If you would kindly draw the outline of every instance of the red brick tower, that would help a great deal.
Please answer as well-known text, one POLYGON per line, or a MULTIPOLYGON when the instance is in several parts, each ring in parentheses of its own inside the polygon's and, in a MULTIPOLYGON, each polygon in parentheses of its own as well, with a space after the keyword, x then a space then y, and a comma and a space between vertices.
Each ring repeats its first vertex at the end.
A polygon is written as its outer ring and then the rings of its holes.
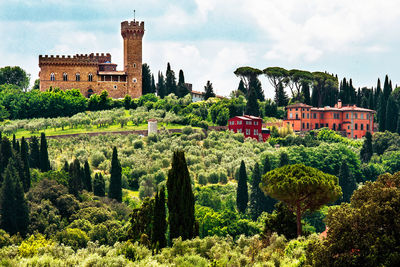
POLYGON ((124 42, 124 70, 127 74, 127 93, 134 98, 140 97, 142 94, 142 40, 144 33, 144 22, 140 22, 135 20, 133 21, 125 21, 121 23, 121 34, 123 38, 124 42))

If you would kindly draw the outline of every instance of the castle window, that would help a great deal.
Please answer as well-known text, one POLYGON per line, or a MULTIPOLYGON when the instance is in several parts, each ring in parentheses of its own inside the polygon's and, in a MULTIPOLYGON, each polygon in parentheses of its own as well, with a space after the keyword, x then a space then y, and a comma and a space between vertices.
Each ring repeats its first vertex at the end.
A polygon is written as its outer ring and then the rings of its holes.
POLYGON ((55 81, 55 74, 53 73, 51 73, 50 78, 51 81, 55 81))
POLYGON ((117 85, 114 85, 113 88, 116 89, 117 89, 117 85))
POLYGON ((63 73, 63 81, 68 81, 68 77, 67 73, 63 73))
POLYGON ((138 81, 136 80, 138 79, 134 78, 132 79, 133 83, 136 83, 138 81))
POLYGON ((88 76, 88 81, 93 81, 93 76, 90 72, 88 76))
POLYGON ((133 67, 136 68, 136 63, 133 63, 133 67))
POLYGON ((78 73, 76 73, 76 81, 80 81, 80 74, 78 73))

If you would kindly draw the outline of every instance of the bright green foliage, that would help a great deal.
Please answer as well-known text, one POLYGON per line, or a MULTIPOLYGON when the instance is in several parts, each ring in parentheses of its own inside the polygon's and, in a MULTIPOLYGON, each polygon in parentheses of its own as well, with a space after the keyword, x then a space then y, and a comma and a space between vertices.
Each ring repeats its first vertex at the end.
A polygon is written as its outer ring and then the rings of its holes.
POLYGON ((28 239, 24 240, 18 248, 18 254, 23 257, 31 257, 35 255, 39 252, 40 249, 53 245, 53 241, 49 240, 47 240, 45 236, 39 233, 40 234, 35 234, 30 236, 28 239))
POLYGON ((159 192, 156 193, 153 213, 152 230, 152 243, 154 248, 158 251, 163 248, 167 245, 166 235, 167 227, 165 203, 165 189, 166 188, 162 187, 159 192))
POLYGON ((23 69, 18 66, 11 67, 9 66, 5 66, 7 67, 0 68, 0 85, 5 84, 12 84, 17 86, 24 90, 28 88, 29 84, 30 77, 23 69))
POLYGON ((85 189, 90 192, 92 191, 92 187, 91 170, 88 162, 86 159, 84 166, 83 184, 84 188, 85 189))
POLYGON ((212 83, 209 81, 208 80, 206 86, 204 86, 205 93, 204 98, 204 100, 206 100, 211 97, 215 97, 215 92, 214 94, 212 83))
POLYGON ((246 167, 244 162, 242 159, 239 171, 238 179, 237 194, 236 200, 237 208, 240 213, 245 213, 247 208, 248 202, 248 193, 247 178, 246 167))
POLYGON ((119 202, 123 201, 122 200, 122 195, 121 178, 122 180, 121 171, 122 173, 121 165, 118 158, 118 153, 116 147, 114 147, 112 157, 110 174, 111 174, 109 189, 108 193, 108 197, 111 198, 115 199, 119 202))
POLYGON ((339 175, 338 176, 339 180, 339 184, 342 189, 343 194, 341 198, 339 198, 338 202, 344 201, 345 202, 350 202, 350 199, 353 193, 353 192, 357 187, 356 181, 351 173, 347 164, 346 161, 343 161, 339 171, 339 175))
POLYGON ((338 184, 338 178, 334 176, 324 173, 314 168, 305 166, 301 164, 297 164, 293 165, 288 165, 271 171, 264 175, 262 182, 262 190, 269 195, 287 204, 289 209, 296 213, 297 219, 297 234, 301 236, 301 216, 306 211, 313 211, 318 209, 323 205, 334 201, 342 195, 340 187, 338 184))
POLYGON ((94 178, 93 185, 93 191, 94 195, 101 197, 104 197, 105 195, 105 182, 102 174, 100 173, 96 173, 94 178))
POLYGON ((86 247, 89 240, 89 238, 85 232, 79 229, 75 228, 68 228, 63 231, 58 233, 56 237, 59 242, 72 247, 75 250, 86 247))
POLYGON ((39 161, 40 165, 40 169, 42 172, 46 172, 50 170, 50 163, 48 154, 48 150, 46 137, 44 133, 41 133, 40 148, 39 161))
POLYGON ((169 169, 168 174, 167 186, 168 194, 168 200, 169 220, 170 229, 169 238, 171 241, 175 238, 180 237, 184 240, 193 238, 195 235, 194 196, 192 190, 191 182, 189 173, 184 153, 183 151, 176 151, 173 155, 170 171, 169 169))
POLYGON ((400 242, 399 235, 400 229, 396 219, 400 216, 399 206, 400 204, 400 173, 396 173, 392 175, 388 174, 381 175, 376 182, 369 182, 355 191, 350 204, 344 204, 330 209, 326 219, 327 225, 329 229, 326 240, 316 242, 311 248, 312 252, 309 256, 310 263, 314 266, 397 266, 399 262, 400 248, 400 242))
POLYGON ((26 138, 22 137, 21 142, 21 150, 20 154, 23 165, 23 168, 24 178, 22 181, 24 189, 24 190, 26 193, 29 189, 31 185, 30 164, 29 166, 29 151, 28 144, 25 139, 26 138))
POLYGON ((249 91, 248 100, 246 105, 245 114, 248 115, 257 116, 257 118, 260 114, 258 102, 256 93, 254 88, 252 87, 250 87, 249 91))
POLYGON ((371 158, 373 153, 372 146, 372 136, 370 132, 367 132, 365 136, 365 139, 362 147, 360 151, 360 157, 363 162, 369 162, 371 158))

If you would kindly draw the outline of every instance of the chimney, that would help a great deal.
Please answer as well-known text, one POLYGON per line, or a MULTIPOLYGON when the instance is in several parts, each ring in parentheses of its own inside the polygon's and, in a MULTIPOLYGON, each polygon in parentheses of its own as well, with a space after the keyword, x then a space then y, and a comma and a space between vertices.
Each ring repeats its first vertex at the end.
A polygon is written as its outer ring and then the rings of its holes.
POLYGON ((342 108, 342 102, 339 98, 337 105, 337 106, 339 109, 342 108))

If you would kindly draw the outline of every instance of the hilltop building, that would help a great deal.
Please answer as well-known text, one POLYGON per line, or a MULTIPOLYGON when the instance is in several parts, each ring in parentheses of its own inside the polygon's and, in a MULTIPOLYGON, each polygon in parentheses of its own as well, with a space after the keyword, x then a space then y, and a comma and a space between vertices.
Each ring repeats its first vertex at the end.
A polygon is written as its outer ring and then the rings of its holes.
POLYGON ((228 129, 236 133, 243 133, 244 137, 247 138, 253 138, 258 140, 259 141, 264 141, 269 138, 271 132, 267 129, 262 129, 262 118, 248 115, 244 115, 242 116, 237 116, 229 119, 228 122, 228 129))
POLYGON ((284 121, 284 124, 289 124, 296 132, 305 131, 326 127, 333 130, 340 132, 347 137, 356 139, 364 137, 367 131, 373 133, 374 127, 374 115, 375 111, 373 110, 358 107, 355 105, 342 105, 340 99, 334 107, 329 107, 317 108, 301 103, 290 105, 286 107, 287 117, 284 121))
POLYGON ((40 90, 44 91, 52 87, 57 87, 63 90, 75 88, 80 90, 83 95, 87 97, 95 93, 100 94, 103 90, 107 90, 111 98, 122 98, 128 94, 134 98, 142 96, 142 40, 144 33, 144 22, 134 21, 125 21, 121 23, 121 33, 123 40, 124 68, 120 71, 117 70, 117 64, 112 63, 111 56, 108 52, 107 54, 92 53, 88 55, 78 54, 72 56, 47 55, 43 56, 39 55, 39 64, 40 70, 39 74, 40 82, 40 90))

